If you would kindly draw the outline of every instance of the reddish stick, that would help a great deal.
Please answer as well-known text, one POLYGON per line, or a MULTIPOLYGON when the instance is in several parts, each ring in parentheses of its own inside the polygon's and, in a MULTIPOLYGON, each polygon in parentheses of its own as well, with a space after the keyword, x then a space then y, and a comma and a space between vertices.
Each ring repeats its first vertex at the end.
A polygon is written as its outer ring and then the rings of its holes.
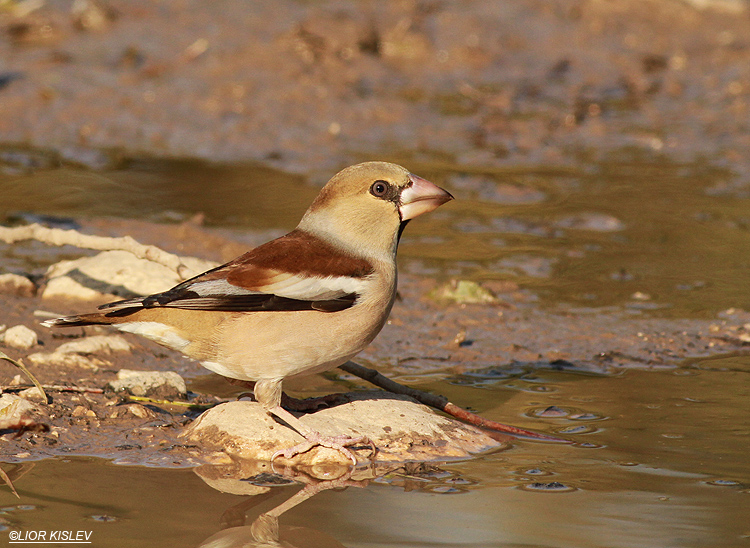
POLYGON ((452 403, 443 396, 429 393, 402 385, 386 377, 374 370, 349 361, 338 368, 365 380, 387 391, 408 396, 425 405, 435 408, 470 424, 500 432, 546 441, 571 443, 567 440, 538 433, 517 427, 507 425, 490 420, 470 412, 452 403))

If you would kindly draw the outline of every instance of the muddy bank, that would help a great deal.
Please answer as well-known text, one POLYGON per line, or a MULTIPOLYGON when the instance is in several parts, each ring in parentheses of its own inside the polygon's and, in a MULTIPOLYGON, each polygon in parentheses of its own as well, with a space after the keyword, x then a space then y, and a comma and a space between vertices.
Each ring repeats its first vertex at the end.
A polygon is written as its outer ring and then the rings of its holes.
POLYGON ((0 141, 55 149, 63 160, 98 168, 116 165, 123 154, 192 157, 225 162, 257 160, 307 174, 324 172, 366 156, 449 158, 464 165, 570 164, 584 152, 595 157, 628 148, 687 161, 702 156, 746 174, 750 87, 750 18, 746 1, 685 2, 524 1, 497 3, 466 1, 436 2, 256 2, 144 1, 72 2, 50 0, 38 3, 10 2, 0 16, 0 141))
MULTIPOLYGON (((400 298, 384 331, 361 356, 361 361, 402 382, 418 384, 446 378, 457 384, 490 381, 539 369, 610 375, 626 368, 655 369, 673 368, 687 358, 740 351, 750 340, 750 314, 740 310, 725 310, 712 321, 649 318, 630 309, 590 310, 559 306, 557 310, 539 310, 530 294, 510 284, 488 284, 458 293, 456 284, 443 287, 437 281, 405 275, 400 286, 400 298), (469 304, 479 294, 483 304, 469 304)), ((213 454, 179 436, 207 406, 238 395, 240 391, 180 355, 138 337, 123 333, 124 342, 106 343, 100 337, 94 347, 67 351, 77 355, 76 359, 49 360, 49 355, 75 343, 112 333, 100 327, 53 332, 38 325, 45 313, 64 314, 93 308, 95 303, 57 299, 42 299, 40 289, 45 280, 32 276, 35 285, 4 286, 0 323, 5 334, 19 324, 33 331, 38 339, 23 346, 12 345, 6 338, 0 348, 13 359, 23 359, 43 385, 74 386, 79 392, 51 389, 52 403, 46 404, 26 394, 37 409, 30 415, 45 428, 3 435, 2 460, 18 461, 64 455, 93 455, 113 457, 119 461, 166 466, 194 465, 213 458, 213 454), (121 369, 148 371, 175 371, 188 380, 190 392, 184 396, 172 392, 149 394, 161 402, 135 400, 112 389, 121 369)), ((285 384, 296 395, 310 396, 367 386, 363 381, 337 371, 325 377, 313 377, 285 384)), ((144 243, 171 242, 166 248, 179 247, 179 227, 121 220, 109 225, 109 233, 143 233, 144 243)), ((194 224, 185 227, 195 248, 232 249, 240 245, 215 230, 194 224)), ((11 364, 2 361, 0 368, 4 391, 15 395, 28 380, 11 364)), ((521 426, 549 433, 548 423, 530 408, 521 426)), ((511 424, 523 419, 508 416, 502 420, 511 424)))

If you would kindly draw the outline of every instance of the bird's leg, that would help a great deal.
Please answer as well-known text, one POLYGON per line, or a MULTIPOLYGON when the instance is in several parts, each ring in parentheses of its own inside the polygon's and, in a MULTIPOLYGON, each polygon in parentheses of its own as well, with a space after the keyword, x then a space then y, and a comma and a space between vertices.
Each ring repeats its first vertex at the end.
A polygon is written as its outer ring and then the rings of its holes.
MULTIPOLYGON (((333 407, 345 403, 349 401, 343 393, 328 394, 323 396, 300 399, 292 397, 283 392, 281 393, 281 406, 286 409, 293 411, 304 412, 313 412, 323 408, 333 407)), ((237 386, 241 386, 249 390, 254 391, 255 381, 246 381, 225 377, 229 383, 237 386)))
MULTIPOLYGON (((331 489, 338 489, 344 487, 354 487, 363 488, 367 486, 368 480, 362 481, 350 480, 354 469, 349 469, 342 477, 326 481, 315 480, 303 474, 295 474, 294 479, 305 484, 304 488, 293 495, 275 508, 258 516, 251 526, 251 534, 254 540, 259 543, 264 542, 263 546, 282 546, 278 542, 278 520, 281 515, 320 492, 331 489)), ((287 472, 282 475, 287 478, 287 472)))
POLYGON ((324 437, 318 432, 306 426, 296 417, 281 406, 281 380, 261 380, 256 382, 254 393, 257 401, 262 404, 269 414, 279 418, 305 438, 305 442, 284 450, 280 450, 273 454, 272 461, 281 456, 288 458, 307 451, 316 446, 327 447, 338 451, 347 457, 356 466, 357 460, 355 455, 347 447, 359 444, 368 444, 376 451, 374 444, 365 436, 352 437, 344 435, 332 437, 324 437))

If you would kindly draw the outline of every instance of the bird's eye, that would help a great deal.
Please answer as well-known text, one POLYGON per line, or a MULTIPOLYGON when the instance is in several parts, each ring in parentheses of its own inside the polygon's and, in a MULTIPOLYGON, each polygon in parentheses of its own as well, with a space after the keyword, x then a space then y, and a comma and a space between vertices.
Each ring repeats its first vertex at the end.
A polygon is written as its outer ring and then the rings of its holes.
POLYGON ((370 188, 370 193, 377 197, 381 197, 385 196, 391 186, 386 181, 380 180, 376 180, 370 188))

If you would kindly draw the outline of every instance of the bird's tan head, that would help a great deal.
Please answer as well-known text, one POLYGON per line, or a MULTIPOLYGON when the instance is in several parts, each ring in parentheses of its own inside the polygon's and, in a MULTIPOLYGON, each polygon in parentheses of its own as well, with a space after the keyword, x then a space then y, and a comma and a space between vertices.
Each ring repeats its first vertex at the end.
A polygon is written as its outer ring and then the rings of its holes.
POLYGON ((431 211, 453 198, 449 193, 430 182, 414 175, 404 168, 395 164, 384 162, 368 162, 348 167, 337 174, 327 183, 303 217, 298 228, 311 232, 345 247, 361 256, 387 255, 394 253, 402 224, 417 216, 431 211))

